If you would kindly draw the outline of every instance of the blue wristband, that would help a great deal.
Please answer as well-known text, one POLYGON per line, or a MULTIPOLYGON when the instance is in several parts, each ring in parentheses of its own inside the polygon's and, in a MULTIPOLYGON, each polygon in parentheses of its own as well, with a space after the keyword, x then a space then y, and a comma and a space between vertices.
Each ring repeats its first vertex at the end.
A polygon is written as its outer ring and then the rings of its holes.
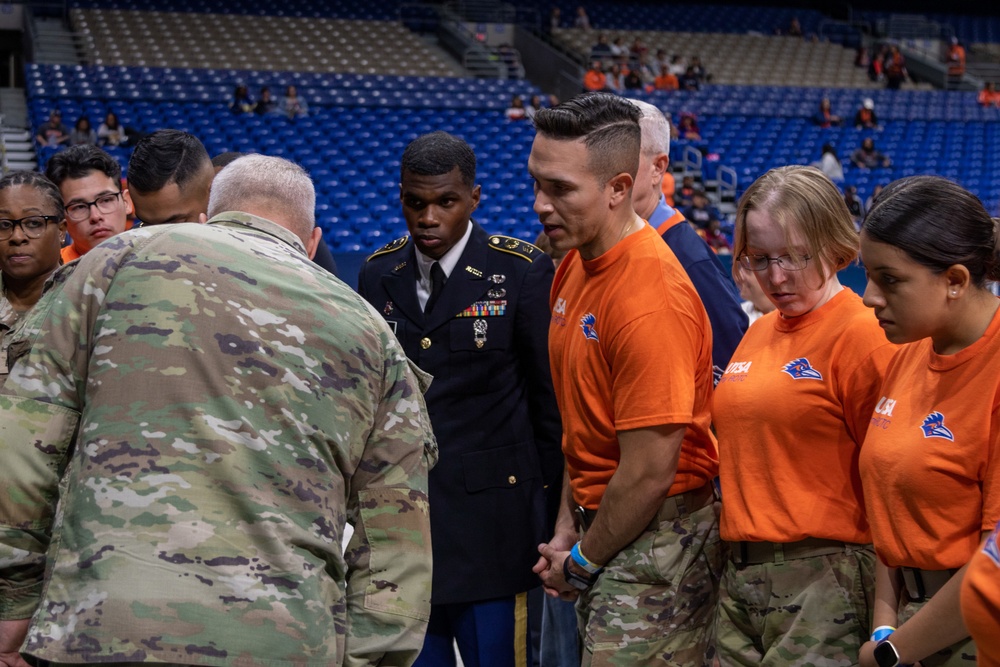
POLYGON ((601 571, 604 568, 594 563, 585 557, 580 549, 580 542, 578 541, 571 549, 570 554, 575 563, 590 574, 595 574, 601 571))
POLYGON ((871 641, 880 642, 894 633, 896 629, 890 626, 880 626, 875 628, 871 636, 871 641))

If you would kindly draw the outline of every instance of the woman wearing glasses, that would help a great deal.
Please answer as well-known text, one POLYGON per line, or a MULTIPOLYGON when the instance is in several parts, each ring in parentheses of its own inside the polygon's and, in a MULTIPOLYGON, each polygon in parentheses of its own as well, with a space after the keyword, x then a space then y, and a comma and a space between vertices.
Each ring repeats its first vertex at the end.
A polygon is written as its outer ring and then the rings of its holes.
MULTIPOLYGON (((869 429, 859 462, 865 500, 878 558, 875 624, 897 629, 879 643, 864 647, 862 665, 891 666, 919 661, 925 666, 975 664, 976 649, 968 638, 970 629, 996 636, 1000 626, 990 610, 968 608, 967 628, 959 611, 959 594, 963 581, 973 586, 981 574, 967 565, 1000 517, 1000 302, 988 288, 988 282, 1000 278, 996 223, 974 195, 942 177, 920 176, 899 180, 884 188, 865 219, 861 234, 861 250, 869 278, 865 297, 889 340, 902 345, 890 364, 881 393, 881 427, 869 429)), ((984 546, 990 558, 1000 561, 995 541, 984 546)))
POLYGON ((817 168, 794 166, 770 170, 749 187, 738 205, 734 254, 741 267, 751 272, 776 310, 761 317, 746 333, 716 389, 713 414, 719 442, 722 497, 721 533, 732 549, 720 587, 718 646, 721 665, 796 664, 856 665, 861 645, 869 638, 875 563, 857 468, 858 453, 879 396, 880 381, 893 350, 859 296, 841 286, 836 273, 857 258, 858 235, 838 188, 817 168))
POLYGON ((45 280, 60 265, 60 250, 66 230, 66 225, 61 194, 53 183, 39 173, 26 171, 14 171, 0 178, 0 386, 5 381, 8 373, 8 334, 18 321, 40 298, 45 280))

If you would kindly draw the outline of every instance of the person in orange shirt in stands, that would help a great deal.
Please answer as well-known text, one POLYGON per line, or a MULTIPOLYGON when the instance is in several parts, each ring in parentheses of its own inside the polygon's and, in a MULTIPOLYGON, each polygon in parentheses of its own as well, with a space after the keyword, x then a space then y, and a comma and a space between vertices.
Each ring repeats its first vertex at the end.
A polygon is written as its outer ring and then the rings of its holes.
POLYGON ((62 249, 61 255, 64 263, 75 260, 103 241, 126 230, 127 226, 127 216, 134 211, 128 190, 121 186, 121 168, 117 161, 103 150, 92 145, 86 144, 72 147, 53 156, 46 165, 46 176, 60 188, 64 201, 66 218, 72 243, 62 249))
POLYGON ((599 61, 594 61, 589 70, 585 73, 584 80, 584 90, 593 92, 606 90, 606 76, 603 71, 602 63, 599 61))
POLYGON ((671 73, 667 64, 660 67, 660 75, 655 78, 654 83, 655 90, 672 91, 679 89, 679 82, 677 77, 671 73))
POLYGON ((862 651, 861 665, 891 667, 896 664, 972 665, 976 651, 960 612, 959 591, 970 560, 1000 518, 1000 302, 989 290, 988 283, 1000 278, 996 223, 975 196, 948 180, 930 175, 896 180, 884 189, 863 221, 860 250, 869 276, 864 301, 873 310, 889 341, 904 344, 890 363, 860 456, 860 473, 878 561, 874 625, 883 630, 862 651))
POLYGON ((1000 550, 997 543, 1000 525, 998 524, 981 549, 977 551, 970 562, 963 581, 961 593, 961 606, 963 618, 977 649, 977 664, 983 667, 1000 667, 1000 550))
POLYGON ((985 82, 983 90, 980 91, 978 97, 978 101, 980 105, 988 107, 989 106, 995 106, 1000 107, 1000 92, 996 91, 996 86, 994 82, 985 82))
POLYGON ((734 254, 737 264, 752 273, 776 310, 760 317, 746 333, 715 390, 713 416, 719 442, 722 497, 721 533, 732 549, 720 587, 717 646, 721 665, 857 664, 860 649, 869 635, 875 559, 855 461, 877 402, 880 379, 894 351, 858 295, 842 286, 836 273, 856 259, 859 237, 838 188, 815 167, 792 166, 773 169, 754 182, 741 199, 737 210, 734 254))
POLYGON ((948 76, 951 78, 956 78, 960 79, 964 74, 966 69, 966 53, 964 48, 959 42, 957 37, 952 37, 946 57, 946 63, 948 70, 948 76))

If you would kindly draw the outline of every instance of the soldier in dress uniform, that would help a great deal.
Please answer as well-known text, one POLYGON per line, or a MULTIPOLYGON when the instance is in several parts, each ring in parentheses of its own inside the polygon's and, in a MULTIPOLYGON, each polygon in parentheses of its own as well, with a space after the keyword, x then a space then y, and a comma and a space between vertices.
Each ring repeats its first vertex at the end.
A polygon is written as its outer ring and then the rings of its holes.
POLYGON ((552 386, 547 349, 549 292, 554 272, 551 259, 532 244, 508 236, 488 234, 471 216, 479 203, 480 187, 475 182, 475 154, 463 140, 440 131, 416 138, 402 156, 400 198, 409 233, 371 255, 360 272, 359 291, 385 317, 412 361, 435 377, 425 398, 442 454, 430 476, 431 520, 434 563, 431 619, 425 645, 416 665, 453 665, 455 641, 466 665, 478 666, 528 664, 527 592, 541 583, 531 570, 558 503, 563 471, 560 422, 552 386))

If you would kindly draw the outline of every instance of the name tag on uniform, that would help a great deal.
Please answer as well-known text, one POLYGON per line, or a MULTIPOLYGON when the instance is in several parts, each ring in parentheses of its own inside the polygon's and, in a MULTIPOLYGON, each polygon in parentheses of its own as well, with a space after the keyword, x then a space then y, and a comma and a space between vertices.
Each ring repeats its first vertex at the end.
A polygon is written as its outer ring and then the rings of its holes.
POLYGON ((483 301, 477 301, 463 311, 456 315, 456 317, 478 317, 501 316, 505 315, 506 308, 507 304, 507 300, 485 300, 483 301))

